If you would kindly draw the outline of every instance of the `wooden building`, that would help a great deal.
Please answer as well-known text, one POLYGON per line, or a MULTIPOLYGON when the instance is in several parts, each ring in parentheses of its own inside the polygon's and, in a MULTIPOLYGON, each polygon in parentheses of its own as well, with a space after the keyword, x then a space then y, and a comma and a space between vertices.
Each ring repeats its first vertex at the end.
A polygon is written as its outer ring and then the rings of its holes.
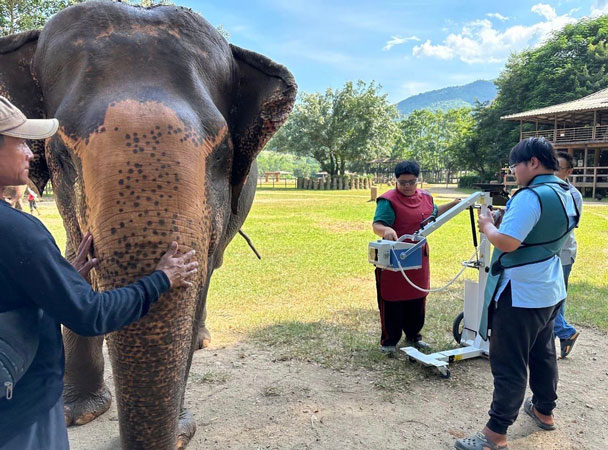
MULTIPOLYGON (((519 121, 520 127, 520 140, 535 136, 541 136, 552 142, 557 151, 566 151, 574 157, 574 171, 570 181, 586 196, 597 198, 605 197, 608 193, 608 88, 577 100, 547 107, 509 115, 500 118, 504 120, 519 121)), ((504 180, 510 184, 515 184, 509 180, 504 180)))

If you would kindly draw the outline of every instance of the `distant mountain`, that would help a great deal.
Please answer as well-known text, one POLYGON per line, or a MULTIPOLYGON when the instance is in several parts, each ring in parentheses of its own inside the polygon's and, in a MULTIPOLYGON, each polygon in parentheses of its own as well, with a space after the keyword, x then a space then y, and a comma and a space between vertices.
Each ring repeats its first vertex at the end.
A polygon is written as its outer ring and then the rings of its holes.
POLYGON ((495 85, 492 81, 479 80, 463 86, 450 87, 418 94, 407 98, 396 105, 402 115, 406 115, 417 109, 442 110, 463 107, 470 107, 474 105, 475 101, 484 102, 493 100, 497 94, 497 89, 495 85))

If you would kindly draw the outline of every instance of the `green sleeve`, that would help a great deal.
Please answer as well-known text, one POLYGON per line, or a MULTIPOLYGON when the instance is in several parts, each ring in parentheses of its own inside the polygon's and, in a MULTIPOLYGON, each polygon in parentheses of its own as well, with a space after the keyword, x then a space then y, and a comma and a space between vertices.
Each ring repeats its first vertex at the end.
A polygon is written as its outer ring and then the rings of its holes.
POLYGON ((387 226, 392 226, 395 221, 395 213, 391 205, 390 201, 386 199, 381 198, 377 200, 377 205, 373 221, 375 223, 380 222, 387 226))
POLYGON ((436 204, 434 202, 433 204, 433 211, 432 215, 436 217, 438 216, 438 208, 436 204))

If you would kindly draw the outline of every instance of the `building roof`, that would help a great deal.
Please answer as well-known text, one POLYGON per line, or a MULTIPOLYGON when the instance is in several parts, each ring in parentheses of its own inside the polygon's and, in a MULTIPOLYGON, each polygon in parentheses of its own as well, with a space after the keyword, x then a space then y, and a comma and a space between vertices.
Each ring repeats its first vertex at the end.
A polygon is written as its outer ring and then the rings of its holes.
POLYGON ((504 116, 500 119, 507 120, 521 120, 532 119, 542 121, 553 121, 557 115, 558 120, 569 114, 579 112, 587 111, 608 110, 608 89, 604 89, 580 99, 547 107, 504 116))

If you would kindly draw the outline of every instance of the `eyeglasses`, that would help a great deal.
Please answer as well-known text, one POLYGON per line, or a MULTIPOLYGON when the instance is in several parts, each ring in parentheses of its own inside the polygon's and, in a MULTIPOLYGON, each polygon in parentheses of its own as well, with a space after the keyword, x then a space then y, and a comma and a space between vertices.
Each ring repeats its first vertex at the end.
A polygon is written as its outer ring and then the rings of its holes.
POLYGON ((508 167, 511 173, 514 173, 514 171, 517 165, 518 165, 524 161, 520 161, 520 162, 513 164, 509 165, 508 167))
POLYGON ((571 169, 574 167, 565 167, 559 166, 559 170, 562 171, 566 171, 571 169))
POLYGON ((401 186, 403 187, 408 186, 412 186, 416 185, 418 181, 417 178, 416 179, 410 180, 397 180, 397 183, 401 186))

